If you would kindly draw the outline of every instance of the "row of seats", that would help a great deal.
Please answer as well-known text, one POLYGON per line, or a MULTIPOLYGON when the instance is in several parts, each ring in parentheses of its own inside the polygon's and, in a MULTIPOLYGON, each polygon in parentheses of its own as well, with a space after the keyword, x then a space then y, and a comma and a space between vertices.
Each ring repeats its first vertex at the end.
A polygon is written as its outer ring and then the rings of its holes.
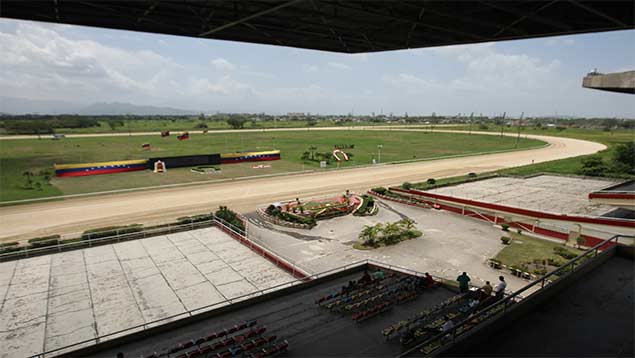
POLYGON ((460 301, 463 297, 463 295, 457 295, 451 297, 444 301, 434 306, 433 308, 419 312, 414 316, 406 320, 400 321, 387 327, 382 330, 382 334, 387 337, 392 335, 406 328, 410 328, 414 324, 426 319, 430 317, 439 316, 439 312, 448 306, 456 303, 460 301))
POLYGON ((242 334, 234 336, 230 336, 218 342, 202 346, 190 351, 177 355, 176 358, 192 358, 211 355, 214 352, 221 349, 227 348, 227 349, 214 355, 218 357, 230 357, 234 355, 232 352, 237 352, 237 354, 243 351, 241 346, 244 344, 248 344, 256 341, 262 344, 275 340, 275 336, 270 340, 266 340, 262 342, 263 337, 255 339, 247 343, 243 343, 247 340, 261 335, 266 331, 266 327, 260 326, 252 329, 242 334))
POLYGON ((229 335, 254 326, 258 323, 255 319, 250 321, 246 321, 228 328, 218 331, 214 332, 207 336, 199 338, 195 340, 191 340, 180 344, 167 350, 167 354, 173 354, 178 352, 182 350, 190 348, 194 346, 198 346, 206 342, 209 342, 219 338, 225 337, 229 335))
POLYGON ((407 289, 404 285, 387 290, 386 291, 370 297, 361 301, 351 304, 345 306, 344 309, 350 311, 358 309, 376 301, 382 299, 387 299, 396 294, 402 292, 407 289))
POLYGON ((243 354, 252 350, 274 341, 278 338, 274 335, 267 337, 261 337, 246 343, 232 347, 224 351, 217 353, 217 358, 228 358, 243 354))
POLYGON ((288 349, 289 343, 285 340, 275 344, 269 347, 263 348, 261 351, 252 353, 250 355, 251 358, 268 358, 273 357, 279 354, 286 352, 288 349))
MULTIPOLYGON (((363 291, 356 292, 356 293, 327 304, 324 307, 331 310, 338 309, 342 305, 346 304, 353 305, 355 300, 362 298, 374 293, 378 293, 382 291, 394 286, 399 286, 396 288, 402 289, 409 278, 405 277, 398 277, 397 279, 387 283, 384 285, 378 285, 372 289, 368 289, 363 291)), ((394 275, 390 277, 397 276, 394 275)))
POLYGON ((357 288, 350 291, 346 291, 340 290, 341 291, 332 292, 315 300, 315 304, 322 304, 332 300, 339 297, 343 297, 344 298, 357 295, 361 292, 366 291, 369 287, 376 286, 387 280, 396 276, 396 273, 390 273, 382 279, 377 279, 367 284, 361 284, 359 280, 356 281, 358 286, 357 288))
POLYGON ((217 331, 205 336, 187 341, 166 349, 160 353, 155 352, 144 357, 149 358, 155 358, 167 356, 175 354, 179 352, 193 347, 197 347, 196 349, 185 353, 179 354, 179 357, 199 356, 197 351, 202 348, 202 345, 207 342, 212 342, 217 339, 225 338, 225 339, 212 344, 207 345, 206 347, 212 347, 211 351, 218 349, 227 345, 234 341, 238 341, 257 336, 266 331, 266 326, 253 327, 258 323, 255 319, 250 321, 245 321, 232 327, 217 331), (246 333, 234 336, 230 335, 235 334, 249 328, 250 328, 246 333))
POLYGON ((356 313, 352 315, 352 319, 357 322, 360 322, 364 320, 374 316, 385 311, 390 308, 392 308, 392 302, 386 301, 374 306, 369 309, 356 313))

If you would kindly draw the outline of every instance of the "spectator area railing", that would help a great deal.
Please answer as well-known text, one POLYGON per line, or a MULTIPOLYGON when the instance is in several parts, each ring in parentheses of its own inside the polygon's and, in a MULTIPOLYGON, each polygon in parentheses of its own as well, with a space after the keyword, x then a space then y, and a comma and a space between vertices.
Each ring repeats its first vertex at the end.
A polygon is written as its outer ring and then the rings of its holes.
POLYGON ((587 250, 578 256, 565 263, 557 269, 537 279, 529 284, 496 302, 484 308, 474 315, 463 320, 455 324, 453 328, 438 334, 416 345, 400 354, 399 358, 408 356, 423 349, 424 355, 435 355, 455 344, 457 340, 468 334, 477 330, 479 324, 501 318, 510 312, 510 307, 525 298, 529 298, 541 290, 534 290, 539 286, 542 288, 560 278, 570 274, 578 267, 589 259, 596 258, 602 249, 619 243, 619 238, 625 238, 634 239, 635 236, 625 235, 616 235, 587 250), (521 296, 524 293, 528 293, 526 297, 521 296))

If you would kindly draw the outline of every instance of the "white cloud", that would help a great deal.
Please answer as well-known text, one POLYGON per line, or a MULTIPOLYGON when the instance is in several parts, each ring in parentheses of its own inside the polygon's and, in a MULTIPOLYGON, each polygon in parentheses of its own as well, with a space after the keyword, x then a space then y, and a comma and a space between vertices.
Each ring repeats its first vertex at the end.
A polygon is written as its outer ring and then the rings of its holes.
POLYGON ((454 78, 449 82, 450 88, 460 90, 496 92, 502 90, 526 91, 535 90, 546 87, 551 83, 555 82, 554 78, 560 66, 560 61, 556 59, 547 62, 537 57, 530 56, 526 54, 510 54, 497 51, 494 43, 480 43, 482 44, 451 46, 431 49, 432 54, 452 59, 463 65, 464 69, 463 77, 454 78))
POLYGON ((313 65, 303 64, 301 67, 303 72, 312 73, 314 73, 319 71, 319 69, 317 66, 313 65))
POLYGON ((419 92, 423 90, 426 90, 432 87, 438 87, 438 83, 434 81, 424 79, 411 74, 401 73, 396 75, 385 75, 382 77, 382 81, 394 87, 401 89, 407 90, 413 92, 419 92))
POLYGON ((350 70, 351 68, 351 67, 345 64, 337 62, 328 62, 327 64, 330 68, 340 70, 350 70))
POLYGON ((0 95, 50 99, 64 99, 73 98, 85 100, 109 100, 108 96, 118 97, 122 94, 143 93, 157 95, 166 91, 157 81, 168 73, 179 71, 183 68, 170 59, 148 50, 127 50, 106 46, 90 40, 74 40, 63 36, 58 32, 45 26, 27 23, 19 23, 16 27, 15 33, 7 32, 0 32, 0 64, 4 69, 0 74, 0 80, 4 85, 0 90, 0 95))
POLYGON ((211 63, 217 70, 226 72, 233 71, 236 69, 236 65, 233 64, 226 60, 222 58, 217 58, 213 60, 212 59, 211 63))

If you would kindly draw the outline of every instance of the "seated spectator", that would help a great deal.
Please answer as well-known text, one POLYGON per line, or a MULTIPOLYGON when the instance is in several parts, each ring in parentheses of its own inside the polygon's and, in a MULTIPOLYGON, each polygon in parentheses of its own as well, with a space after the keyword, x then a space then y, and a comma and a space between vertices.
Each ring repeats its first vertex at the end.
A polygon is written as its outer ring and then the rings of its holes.
POLYGON ((428 272, 426 272, 423 280, 423 284, 425 288, 430 288, 435 286, 438 284, 428 272))
POLYGON ((348 284, 347 288, 349 291, 349 292, 354 290, 356 285, 355 286, 355 282, 351 280, 351 281, 348 282, 348 284))
POLYGON ((505 290, 507 285, 503 276, 499 276, 499 281, 494 290, 496 299, 499 300, 503 298, 504 296, 505 290))
POLYGON ((373 273, 373 279, 376 280, 383 280, 384 278, 384 271, 381 270, 381 268, 379 269, 373 273))
POLYGON ((360 280, 358 280, 358 283, 363 284, 367 284, 372 282, 372 279, 367 270, 366 271, 365 269, 364 274, 360 280))
POLYGON ((447 314, 444 317, 445 322, 441 328, 441 331, 444 332, 448 331, 454 327, 454 323, 447 314))
POLYGON ((480 290, 480 300, 482 301, 490 297, 493 291, 493 288, 488 280, 485 284, 480 290))

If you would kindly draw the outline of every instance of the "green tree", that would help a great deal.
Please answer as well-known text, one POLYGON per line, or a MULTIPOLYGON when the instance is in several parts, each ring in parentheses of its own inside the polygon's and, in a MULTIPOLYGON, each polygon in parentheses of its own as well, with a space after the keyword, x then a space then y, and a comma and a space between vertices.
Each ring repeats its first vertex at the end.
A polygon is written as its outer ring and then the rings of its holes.
POLYGON ((635 174, 635 142, 629 142, 617 145, 614 150, 613 154, 612 159, 613 170, 618 173, 623 174, 635 174))
POLYGON ((234 129, 240 129, 244 127, 244 125, 247 121, 246 119, 237 117, 231 117, 227 119, 227 123, 234 129))
POLYGON ((601 156, 597 155, 592 155, 582 160, 582 166, 580 170, 579 169, 579 174, 590 176, 603 176, 607 169, 605 164, 601 156))

